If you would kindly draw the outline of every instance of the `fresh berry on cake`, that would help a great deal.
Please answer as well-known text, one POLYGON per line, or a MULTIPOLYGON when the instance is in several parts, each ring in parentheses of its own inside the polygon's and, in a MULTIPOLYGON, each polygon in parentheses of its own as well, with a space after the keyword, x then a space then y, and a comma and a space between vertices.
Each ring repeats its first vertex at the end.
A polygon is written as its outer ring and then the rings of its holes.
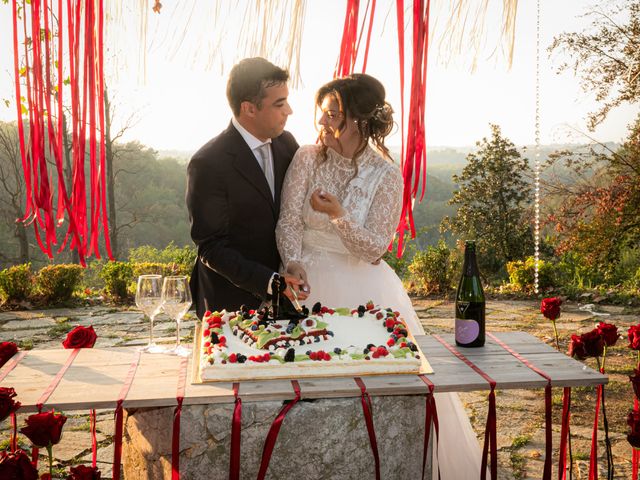
POLYGON ((200 381, 222 381, 256 379, 404 373, 418 373, 423 362, 421 354, 409 333, 406 324, 398 312, 388 308, 379 308, 370 303, 353 309, 339 308, 333 309, 317 304, 300 319, 274 321, 269 318, 269 312, 265 310, 258 312, 246 309, 236 312, 206 312, 202 321, 198 354, 200 381))

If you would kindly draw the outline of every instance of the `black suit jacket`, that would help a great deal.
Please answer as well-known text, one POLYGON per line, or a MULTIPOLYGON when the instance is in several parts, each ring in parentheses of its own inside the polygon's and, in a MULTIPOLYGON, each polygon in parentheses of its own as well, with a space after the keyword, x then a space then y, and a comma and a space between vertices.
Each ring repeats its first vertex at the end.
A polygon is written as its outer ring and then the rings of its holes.
POLYGON ((256 308, 267 295, 267 285, 273 273, 278 271, 280 260, 275 239, 275 229, 279 214, 281 190, 286 171, 298 146, 293 136, 287 131, 272 140, 272 153, 274 164, 275 196, 274 200, 264 174, 251 150, 235 127, 231 123, 226 130, 203 146, 192 158, 188 166, 186 201, 191 223, 191 236, 198 248, 198 257, 191 277, 191 288, 197 314, 201 318, 206 309, 215 310, 237 310, 243 303, 251 308, 256 308))

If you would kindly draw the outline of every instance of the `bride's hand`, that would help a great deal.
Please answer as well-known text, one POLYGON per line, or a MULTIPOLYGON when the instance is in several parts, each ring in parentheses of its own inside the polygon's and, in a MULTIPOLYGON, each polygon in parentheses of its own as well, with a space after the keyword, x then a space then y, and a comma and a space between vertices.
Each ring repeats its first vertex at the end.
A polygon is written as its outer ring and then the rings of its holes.
POLYGON ((335 195, 332 194, 321 189, 317 189, 312 194, 310 198, 310 206, 316 211, 327 214, 332 219, 338 218, 344 216, 346 212, 335 195))

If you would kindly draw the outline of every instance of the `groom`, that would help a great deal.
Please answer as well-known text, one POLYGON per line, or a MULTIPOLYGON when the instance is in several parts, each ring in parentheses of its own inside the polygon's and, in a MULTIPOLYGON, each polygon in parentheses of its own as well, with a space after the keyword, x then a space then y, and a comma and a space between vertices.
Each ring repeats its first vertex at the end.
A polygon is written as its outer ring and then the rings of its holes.
MULTIPOLYGON (((271 295, 271 280, 278 270, 280 261, 275 238, 275 228, 279 215, 281 190, 286 171, 298 146, 293 136, 284 130, 287 119, 292 110, 288 103, 288 72, 259 57, 243 59, 232 68, 227 85, 227 97, 234 116, 228 128, 207 143, 196 152, 188 165, 186 201, 190 218, 192 239, 197 246, 198 254, 191 278, 191 289, 198 317, 201 318, 206 310, 237 310, 243 304, 250 308, 255 308, 271 295)), ((287 275, 284 280, 304 299, 307 295, 298 289, 303 282, 287 275)))

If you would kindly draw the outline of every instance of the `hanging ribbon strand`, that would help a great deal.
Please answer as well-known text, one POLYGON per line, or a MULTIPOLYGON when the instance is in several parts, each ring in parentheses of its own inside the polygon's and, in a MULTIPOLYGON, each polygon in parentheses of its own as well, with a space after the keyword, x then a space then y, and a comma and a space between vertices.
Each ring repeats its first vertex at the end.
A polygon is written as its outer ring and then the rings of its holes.
POLYGON ((112 258, 107 222, 105 178, 104 100, 103 27, 104 8, 102 0, 35 0, 28 3, 12 0, 13 30, 14 75, 20 147, 26 191, 25 214, 19 221, 33 225, 35 237, 41 249, 49 258, 53 258, 54 246, 58 245, 57 229, 67 221, 66 234, 57 252, 63 251, 67 245, 76 250, 81 264, 86 265, 86 256, 94 255, 100 259, 99 241, 102 230, 108 257, 112 258), (71 172, 66 172, 71 181, 69 186, 65 182, 63 137, 64 127, 65 71, 68 75, 72 153, 71 172), (91 209, 88 213, 85 171, 87 160, 90 174, 89 204, 91 209), (24 128, 22 98, 23 94, 26 102, 28 130, 24 128), (85 148, 88 140, 89 155, 86 159, 85 148), (23 18, 20 30, 18 12, 23 18))

